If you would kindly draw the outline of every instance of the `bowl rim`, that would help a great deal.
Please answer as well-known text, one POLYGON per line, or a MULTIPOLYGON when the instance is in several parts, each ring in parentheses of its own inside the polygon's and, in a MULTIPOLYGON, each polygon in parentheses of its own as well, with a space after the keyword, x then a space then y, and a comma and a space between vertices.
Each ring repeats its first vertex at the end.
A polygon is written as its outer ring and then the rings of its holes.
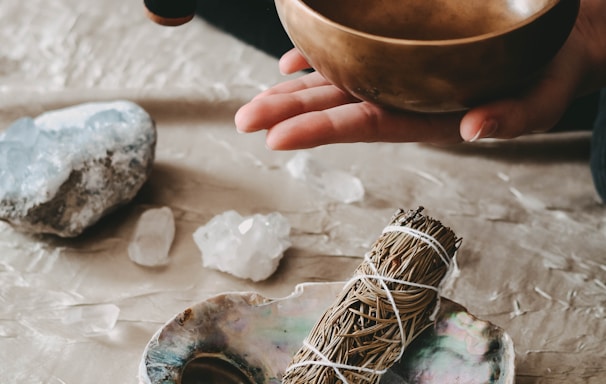
POLYGON ((386 43, 402 45, 431 46, 435 46, 458 45, 484 41, 509 33, 531 24, 561 3, 568 0, 557 0, 551 1, 549 5, 521 21, 513 24, 507 28, 487 33, 462 38, 430 40, 406 39, 384 36, 361 31, 337 22, 331 19, 309 6, 305 0, 275 0, 276 3, 283 3, 291 1, 308 12, 313 16, 342 31, 350 34, 379 41, 386 43))

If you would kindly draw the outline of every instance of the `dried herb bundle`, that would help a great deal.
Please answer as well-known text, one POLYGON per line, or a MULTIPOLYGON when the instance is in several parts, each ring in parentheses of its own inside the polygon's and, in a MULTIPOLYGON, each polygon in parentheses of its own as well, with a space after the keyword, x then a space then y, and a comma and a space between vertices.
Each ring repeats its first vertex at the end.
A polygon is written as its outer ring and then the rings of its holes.
POLYGON ((303 346, 294 357, 283 378, 283 384, 378 383, 382 374, 398 360, 407 345, 432 324, 432 317, 439 300, 438 288, 453 263, 453 258, 461 242, 451 230, 445 227, 438 221, 421 214, 423 207, 410 211, 398 210, 385 230, 375 243, 363 262, 356 270, 353 277, 333 304, 326 311, 311 331, 303 346))

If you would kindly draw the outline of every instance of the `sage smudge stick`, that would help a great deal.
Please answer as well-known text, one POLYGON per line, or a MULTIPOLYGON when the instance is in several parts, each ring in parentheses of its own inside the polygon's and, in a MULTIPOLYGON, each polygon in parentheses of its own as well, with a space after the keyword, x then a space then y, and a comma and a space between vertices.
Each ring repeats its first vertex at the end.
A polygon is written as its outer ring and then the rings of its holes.
POLYGON ((433 316, 439 305, 439 288, 444 278, 454 265, 454 257, 461 241, 452 230, 442 225, 439 221, 423 215, 422 207, 411 211, 398 210, 390 222, 340 294, 315 325, 285 372, 282 384, 378 383, 383 373, 400 359, 405 348, 421 333, 433 323, 433 316))

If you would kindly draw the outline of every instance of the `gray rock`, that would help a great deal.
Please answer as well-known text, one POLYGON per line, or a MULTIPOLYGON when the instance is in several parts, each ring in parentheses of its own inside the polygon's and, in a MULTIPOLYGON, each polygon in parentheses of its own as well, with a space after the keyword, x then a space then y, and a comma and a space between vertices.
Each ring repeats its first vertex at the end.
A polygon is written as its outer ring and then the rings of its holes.
POLYGON ((157 134, 154 121, 144 109, 128 100, 98 103, 88 103, 44 113, 36 118, 23 118, 16 121, 0 135, 0 219, 8 222, 18 230, 31 233, 47 233, 65 237, 75 237, 114 209, 132 200, 150 175, 154 159, 157 134))

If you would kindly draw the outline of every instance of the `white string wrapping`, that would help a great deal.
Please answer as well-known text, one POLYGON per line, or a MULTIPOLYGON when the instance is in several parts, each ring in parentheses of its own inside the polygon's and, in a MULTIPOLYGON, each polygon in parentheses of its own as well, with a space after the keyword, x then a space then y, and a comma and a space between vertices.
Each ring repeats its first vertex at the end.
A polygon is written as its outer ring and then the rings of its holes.
MULTIPOLYGON (((366 253, 364 259, 365 265, 370 268, 370 273, 357 273, 345 284, 344 291, 348 292, 359 282, 367 280, 374 280, 378 282, 390 305, 397 323, 400 345, 399 352, 392 361, 399 361, 403 355, 406 345, 412 341, 407 338, 406 330, 394 294, 406 292, 402 290, 391 291, 386 283, 394 283, 400 285, 429 290, 436 292, 436 301, 434 310, 430 318, 436 313, 439 302, 440 283, 433 285, 382 275, 371 257, 371 253, 366 253)), ((311 334, 303 342, 302 351, 307 350, 307 357, 296 361, 296 357, 301 355, 301 350, 286 370, 283 383, 299 383, 304 381, 301 377, 302 367, 309 371, 310 367, 331 369, 336 377, 344 384, 351 384, 343 371, 354 371, 362 375, 367 374, 370 380, 378 378, 388 371, 389 366, 381 369, 332 361, 327 355, 314 346, 310 339, 311 334), (294 380, 295 372, 299 373, 298 378, 294 380)), ((417 239, 430 248, 439 258, 446 268, 446 270, 450 270, 453 258, 460 241, 449 229, 451 236, 450 253, 437 238, 430 234, 403 224, 410 222, 401 220, 397 222, 402 225, 389 225, 382 231, 382 236, 394 232, 417 239)), ((416 211, 407 213, 406 218, 418 218, 421 208, 416 211)), ((305 379, 308 384, 316 382, 305 379)), ((321 323, 314 328, 321 327, 321 323)), ((399 211, 400 215, 404 211, 399 211)), ((444 232, 439 232, 442 236, 444 232)))

